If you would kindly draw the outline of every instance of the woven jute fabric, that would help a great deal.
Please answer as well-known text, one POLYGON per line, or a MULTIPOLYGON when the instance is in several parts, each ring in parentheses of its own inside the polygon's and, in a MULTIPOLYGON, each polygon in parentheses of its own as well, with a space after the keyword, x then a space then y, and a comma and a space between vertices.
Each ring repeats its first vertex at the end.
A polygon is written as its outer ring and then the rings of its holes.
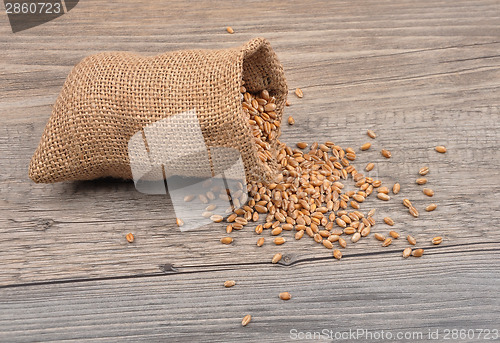
MULTIPOLYGON (((86 57, 72 69, 53 108, 52 114, 30 163, 29 176, 34 182, 45 183, 72 180, 87 180, 105 177, 132 179, 128 147, 131 137, 152 124, 180 113, 195 110, 204 140, 209 153, 211 148, 229 148, 240 153, 244 164, 246 176, 249 180, 271 180, 279 167, 274 162, 264 163, 258 158, 252 133, 241 105, 240 85, 244 84, 248 92, 258 92, 266 88, 276 100, 278 120, 281 121, 288 90, 282 66, 268 41, 258 37, 239 47, 216 50, 195 50, 168 52, 151 58, 123 52, 106 52, 86 57)), ((196 156, 176 160, 174 170, 169 170, 169 174, 206 177, 206 168, 196 156)), ((177 144, 180 150, 189 150, 189 138, 180 142, 169 141, 169 136, 160 137, 162 144, 177 144)), ((270 142, 272 150, 277 149, 277 142, 270 142)))

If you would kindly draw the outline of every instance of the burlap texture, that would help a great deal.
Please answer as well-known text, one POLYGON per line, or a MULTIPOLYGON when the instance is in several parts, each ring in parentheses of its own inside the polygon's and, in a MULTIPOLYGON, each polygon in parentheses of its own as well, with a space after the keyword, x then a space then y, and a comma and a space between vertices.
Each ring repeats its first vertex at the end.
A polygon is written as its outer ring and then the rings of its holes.
MULTIPOLYGON (((127 147, 132 136, 149 125, 165 118, 194 109, 210 156, 210 147, 226 147, 241 152, 247 178, 251 180, 271 180, 278 167, 273 163, 262 163, 257 155, 251 131, 242 109, 240 97, 240 88, 243 80, 247 91, 257 92, 267 88, 276 99, 278 120, 281 120, 288 90, 282 66, 267 40, 257 37, 239 48, 215 50, 195 50, 171 52, 152 57, 146 57, 124 52, 112 52, 96 54, 84 59, 72 69, 53 108, 52 114, 30 163, 29 176, 34 182, 45 183, 72 180, 87 180, 105 177, 132 179, 132 175, 127 147)), ((195 157, 177 159, 175 170, 169 170, 167 174, 206 177, 206 166, 200 166, 195 157)), ((161 137, 163 144, 178 144, 167 137, 161 137)), ((277 142, 270 142, 274 150, 277 142)), ((189 151, 189 146, 178 146, 189 151)), ((189 139, 181 143, 189 145, 189 139)))

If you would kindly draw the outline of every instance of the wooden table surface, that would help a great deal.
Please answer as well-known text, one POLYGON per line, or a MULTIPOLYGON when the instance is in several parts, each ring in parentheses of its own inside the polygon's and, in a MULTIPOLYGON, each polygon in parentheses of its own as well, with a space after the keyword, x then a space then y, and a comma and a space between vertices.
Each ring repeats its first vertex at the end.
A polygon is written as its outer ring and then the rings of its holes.
MULTIPOLYGON (((286 1, 218 2, 85 0, 62 18, 13 35, 5 15, 0 15, 0 243, 0 341, 87 341, 286 342, 325 329, 337 333, 362 330, 375 334, 422 333, 424 342, 437 330, 441 341, 454 329, 492 330, 500 330, 500 208, 500 4, 498 0, 382 1, 286 1), (216 224, 201 230, 181 233, 176 226, 167 196, 141 195, 130 182, 108 181, 78 182, 38 185, 28 179, 28 165, 68 71, 84 56, 103 51, 132 51, 150 55, 179 49, 232 47, 257 36, 269 39, 283 64, 290 89, 303 88, 303 100, 290 93, 291 106, 284 113, 295 117, 297 125, 284 127, 283 142, 332 140, 343 146, 357 148, 369 139, 365 133, 368 127, 379 134, 371 150, 358 154, 357 169, 373 161, 379 178, 388 186, 400 181, 403 191, 386 203, 371 197, 361 208, 377 207, 375 231, 387 234, 390 228, 381 221, 388 214, 396 221, 394 228, 404 236, 412 233, 426 252, 422 258, 402 259, 401 252, 408 244, 401 238, 385 249, 372 236, 346 247, 342 261, 333 260, 330 251, 306 238, 296 242, 288 232, 286 245, 255 247, 256 235, 251 228, 232 234, 236 242, 228 246, 218 243, 226 225, 216 224), (415 183, 420 166, 430 166, 429 185, 437 194, 430 200, 415 183), (407 196, 422 213, 418 219, 411 217, 400 201, 407 196), (274 266, 269 260, 277 251, 284 253, 283 261, 274 266), (289 291, 294 298, 286 303, 277 298, 281 291, 289 291), (436 235, 444 236, 443 244, 433 247, 429 240, 436 235), (227 290, 221 285, 227 279, 237 280, 237 286, 227 290), (239 323, 246 313, 254 316, 247 328, 239 323), (439 205, 436 211, 428 213, 422 209, 432 201, 439 205), (439 155, 432 147, 445 144, 449 152, 439 155), (389 161, 378 153, 383 147, 393 152, 389 161), (129 245, 124 238, 131 231, 137 240, 129 245), (236 30, 232 36, 225 31, 227 24, 236 30)), ((483 341, 476 332, 456 341, 483 341)), ((358 341, 383 341, 388 338, 362 337, 358 341)), ((337 341, 354 341, 353 335, 337 341)))

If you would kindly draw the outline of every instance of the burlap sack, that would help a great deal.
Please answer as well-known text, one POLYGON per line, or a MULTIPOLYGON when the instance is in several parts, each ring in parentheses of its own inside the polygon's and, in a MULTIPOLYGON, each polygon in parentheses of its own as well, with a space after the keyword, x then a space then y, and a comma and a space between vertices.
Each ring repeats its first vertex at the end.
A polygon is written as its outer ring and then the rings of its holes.
MULTIPOLYGON (((258 37, 237 48, 214 50, 199 50, 171 52, 152 57, 145 57, 129 53, 119 52, 102 53, 84 58, 70 73, 56 102, 40 143, 30 163, 29 176, 33 181, 47 183, 69 180, 87 180, 105 177, 132 179, 128 148, 130 138, 153 123, 183 112, 195 110, 208 152, 208 158, 212 161, 210 150, 214 147, 224 147, 233 149, 241 154, 247 178, 253 180, 271 180, 278 167, 273 163, 262 163, 257 155, 251 132, 241 106, 240 89, 243 80, 247 91, 257 92, 267 88, 276 99, 278 119, 280 121, 288 91, 282 67, 268 41, 258 37)), ((174 170, 168 170, 169 174, 206 177, 206 168, 195 157, 176 159, 174 170)), ((189 150, 189 138, 180 142, 170 142, 168 135, 160 138, 168 145, 176 143, 181 151, 189 150)), ((277 142, 270 142, 274 150, 277 142)), ((215 172, 212 167, 212 177, 215 172)))

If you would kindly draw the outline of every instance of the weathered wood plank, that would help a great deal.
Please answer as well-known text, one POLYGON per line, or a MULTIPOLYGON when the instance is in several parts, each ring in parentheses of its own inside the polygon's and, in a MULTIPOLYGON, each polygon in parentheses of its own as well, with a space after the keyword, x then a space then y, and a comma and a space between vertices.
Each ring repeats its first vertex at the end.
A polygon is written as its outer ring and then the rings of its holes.
POLYGON ((295 329, 299 332, 320 332, 324 329, 340 332, 362 329, 375 333, 383 330, 394 335, 398 333, 422 333, 425 341, 429 331, 439 330, 441 342, 445 329, 498 328, 499 299, 496 295, 500 278, 498 248, 492 244, 482 249, 495 249, 492 253, 473 251, 457 254, 432 250, 419 259, 402 260, 399 253, 376 257, 379 263, 368 257, 347 258, 340 262, 310 260, 288 267, 268 264, 243 266, 203 273, 182 272, 156 277, 93 282, 53 284, 15 288, 0 289, 0 338, 4 341, 26 342, 35 340, 142 341, 252 341, 291 342, 290 330, 295 329), (254 318, 247 328, 240 327, 241 318, 250 313, 254 318), (292 299, 286 302, 279 299, 278 294, 283 291, 290 291, 292 299), (228 290, 221 285, 228 279, 234 279, 238 284, 228 290))
MULTIPOLYGON (((181 266, 187 264, 193 265, 236 263, 241 261, 235 251, 243 252, 251 261, 268 261, 276 249, 270 242, 260 249, 255 246, 256 236, 251 225, 245 232, 237 232, 232 235, 236 240, 233 246, 223 246, 218 241, 224 232, 224 225, 218 224, 192 232, 180 232, 175 225, 168 198, 164 196, 150 196, 137 193, 131 183, 102 181, 48 185, 33 185, 26 176, 20 157, 28 162, 31 149, 29 140, 16 140, 17 134, 25 125, 16 128, 8 127, 3 137, 5 153, 3 190, 2 217, 3 239, 0 243, 0 255, 5 264, 0 280, 4 284, 66 278, 98 277, 158 272, 158 265, 169 263, 181 266), (131 245, 123 239, 127 232, 135 232, 138 241, 131 245)), ((418 111, 375 112, 357 116, 339 114, 334 117, 324 114, 313 117, 301 116, 298 103, 289 109, 298 118, 295 126, 286 128, 283 139, 288 142, 317 139, 330 139, 357 147, 367 140, 364 130, 372 127, 379 135, 371 150, 359 154, 360 169, 369 161, 377 162, 376 175, 391 186, 396 180, 402 184, 402 192, 387 204, 372 198, 363 204, 363 209, 378 208, 377 220, 389 214, 397 223, 395 228, 403 234, 411 233, 427 246, 433 235, 445 235, 445 244, 488 241, 500 243, 500 234, 491 228, 500 218, 495 198, 484 195, 499 192, 498 173, 500 153, 497 149, 499 126, 497 109, 487 108, 465 113, 453 110, 439 111, 422 110, 418 111), (419 168, 425 164, 430 166, 429 184, 437 193, 431 200, 421 193, 421 188, 414 183, 419 168), (421 212, 420 219, 413 219, 401 204, 404 197, 409 197, 421 212), (449 150, 445 155, 437 154, 432 148, 438 144, 445 144, 449 150), (422 208, 434 201, 440 206, 433 213, 426 213, 422 208), (382 147, 392 150, 393 158, 387 160, 378 153, 382 147)), ((300 255, 324 256, 331 253, 309 241, 294 242, 291 233, 284 233, 290 239, 284 248, 300 255)), ((377 241, 371 239, 350 249, 376 251, 381 250, 377 241)), ((380 224, 375 229, 386 233, 390 227, 380 224)))

